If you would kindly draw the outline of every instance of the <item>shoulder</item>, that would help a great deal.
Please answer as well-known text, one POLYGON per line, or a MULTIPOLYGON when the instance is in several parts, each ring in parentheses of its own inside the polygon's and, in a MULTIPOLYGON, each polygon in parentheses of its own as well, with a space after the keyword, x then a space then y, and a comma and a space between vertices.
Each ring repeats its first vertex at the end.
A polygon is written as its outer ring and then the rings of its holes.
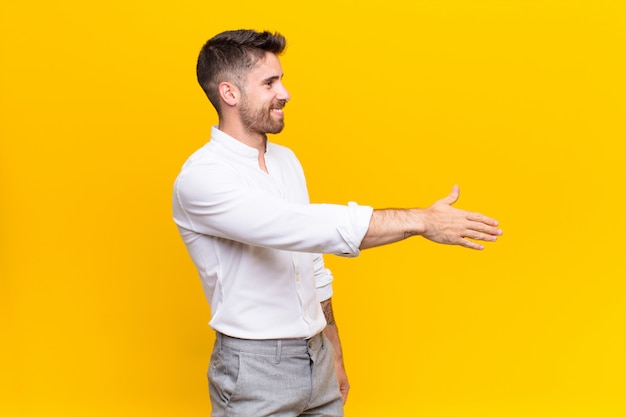
POLYGON ((176 178, 176 183, 178 187, 187 185, 197 187, 200 183, 205 187, 217 180, 235 176, 237 171, 232 162, 227 156, 222 154, 216 145, 209 142, 189 156, 182 166, 176 178))
POLYGON ((299 164, 298 158, 294 152, 289 148, 285 146, 278 144, 269 142, 268 145, 268 150, 273 157, 283 159, 287 161, 297 162, 299 164))

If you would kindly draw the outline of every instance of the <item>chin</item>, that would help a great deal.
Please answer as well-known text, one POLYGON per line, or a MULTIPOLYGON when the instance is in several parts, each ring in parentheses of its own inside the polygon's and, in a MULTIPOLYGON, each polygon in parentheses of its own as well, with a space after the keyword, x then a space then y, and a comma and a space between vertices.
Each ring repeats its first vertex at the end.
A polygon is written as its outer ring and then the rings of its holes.
POLYGON ((272 134, 276 134, 280 133, 284 129, 284 125, 279 126, 275 127, 267 132, 267 133, 272 134))

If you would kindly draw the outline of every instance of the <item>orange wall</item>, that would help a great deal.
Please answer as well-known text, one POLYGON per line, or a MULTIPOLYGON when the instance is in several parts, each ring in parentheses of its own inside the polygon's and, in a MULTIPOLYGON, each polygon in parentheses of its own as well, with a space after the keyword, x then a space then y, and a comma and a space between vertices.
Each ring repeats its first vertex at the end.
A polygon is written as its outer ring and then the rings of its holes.
POLYGON ((347 416, 502 417, 616 417, 625 415, 626 229, 622 199, 626 177, 626 1, 509 0, 346 2, 285 3, 180 1, 4 2, 0 15, 0 416, 208 416, 209 405, 205 374, 213 336, 208 327, 209 311, 196 273, 171 220, 170 197, 172 182, 186 157, 205 142, 216 117, 195 81, 195 57, 204 41, 219 31, 241 27, 282 31, 290 43, 282 62, 292 99, 286 109, 287 129, 273 140, 295 149, 305 167, 313 201, 344 203, 352 200, 378 207, 424 206, 447 194, 454 183, 461 185, 460 206, 499 218, 506 234, 482 253, 433 244, 418 238, 365 252, 357 259, 326 258, 336 277, 334 305, 342 335, 352 387, 347 416))

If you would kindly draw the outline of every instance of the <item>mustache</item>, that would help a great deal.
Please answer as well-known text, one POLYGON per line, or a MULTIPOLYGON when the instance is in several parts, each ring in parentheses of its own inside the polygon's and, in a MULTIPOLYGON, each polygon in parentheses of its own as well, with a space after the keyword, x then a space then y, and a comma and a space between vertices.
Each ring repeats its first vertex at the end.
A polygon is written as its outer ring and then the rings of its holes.
POLYGON ((281 99, 282 100, 277 100, 272 103, 272 108, 275 108, 280 109, 284 108, 287 103, 287 100, 281 99))

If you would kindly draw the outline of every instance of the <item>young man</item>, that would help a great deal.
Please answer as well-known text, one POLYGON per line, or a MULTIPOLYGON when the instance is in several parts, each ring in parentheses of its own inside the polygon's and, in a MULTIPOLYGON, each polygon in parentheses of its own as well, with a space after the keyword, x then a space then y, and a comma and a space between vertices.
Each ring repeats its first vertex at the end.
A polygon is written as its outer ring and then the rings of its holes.
POLYGON ((236 30, 219 34, 208 41, 201 50, 197 65, 198 81, 218 113, 219 125, 212 128, 210 141, 187 160, 175 182, 173 203, 174 219, 200 275, 212 313, 210 324, 217 334, 208 374, 213 416, 342 416, 349 386, 343 364, 340 342, 332 311, 332 275, 324 265, 322 254, 356 257, 361 250, 387 244, 418 235, 438 243, 453 244, 473 249, 484 249, 477 241, 494 242, 501 233, 496 221, 480 214, 452 208, 458 197, 457 187, 445 198, 426 208, 376 210, 353 203, 346 205, 310 204, 303 171, 295 155, 288 149, 268 141, 267 134, 278 134, 284 127, 284 107, 291 97, 282 83, 283 74, 279 58, 286 45, 284 37, 276 33, 236 30))

